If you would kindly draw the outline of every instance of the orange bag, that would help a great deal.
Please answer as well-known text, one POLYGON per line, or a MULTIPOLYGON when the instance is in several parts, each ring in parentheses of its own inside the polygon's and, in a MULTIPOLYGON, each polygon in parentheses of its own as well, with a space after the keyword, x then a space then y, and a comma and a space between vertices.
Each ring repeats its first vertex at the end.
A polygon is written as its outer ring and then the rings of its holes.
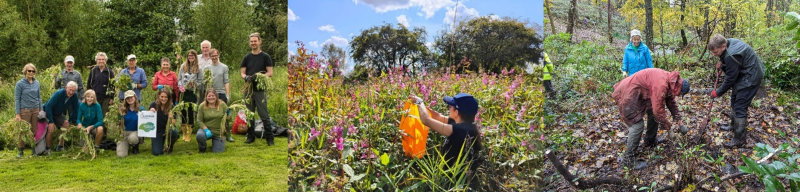
POLYGON ((428 130, 429 128, 423 125, 419 117, 419 113, 418 106, 407 101, 406 100, 403 110, 409 110, 408 114, 402 117, 400 125, 400 130, 404 131, 407 134, 403 136, 402 143, 405 154, 409 157, 420 158, 425 155, 426 149, 426 143, 428 136, 428 130))

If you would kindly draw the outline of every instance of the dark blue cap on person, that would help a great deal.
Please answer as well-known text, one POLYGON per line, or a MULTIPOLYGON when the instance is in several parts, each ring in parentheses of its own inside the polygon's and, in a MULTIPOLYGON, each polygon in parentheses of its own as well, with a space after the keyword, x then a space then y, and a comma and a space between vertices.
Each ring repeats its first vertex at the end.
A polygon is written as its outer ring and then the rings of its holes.
POLYGON ((477 114, 478 108, 478 103, 476 99, 472 95, 465 93, 460 93, 452 97, 446 95, 443 99, 444 102, 451 106, 454 106, 459 113, 464 115, 473 116, 477 114))
POLYGON ((683 79, 683 81, 681 91, 681 95, 684 95, 690 91, 690 86, 687 80, 685 79, 683 79))

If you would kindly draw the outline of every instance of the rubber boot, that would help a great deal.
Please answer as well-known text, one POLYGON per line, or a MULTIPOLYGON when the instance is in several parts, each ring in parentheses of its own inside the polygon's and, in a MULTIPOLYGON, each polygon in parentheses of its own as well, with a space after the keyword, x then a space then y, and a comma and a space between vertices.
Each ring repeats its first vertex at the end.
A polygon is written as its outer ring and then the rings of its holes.
POLYGON ((236 141, 232 138, 232 134, 231 127, 228 127, 227 130, 227 141, 230 142, 234 142, 236 141))
POLYGON ((139 154, 139 144, 136 144, 132 146, 132 154, 139 154))
POLYGON ((729 111, 730 123, 728 125, 724 125, 720 126, 720 130, 727 131, 732 131, 735 126, 734 113, 731 111, 729 111))
POLYGON ((275 125, 271 118, 267 119, 269 120, 265 120, 265 139, 267 142, 269 147, 274 145, 274 139, 273 126, 275 125))
POLYGON ((254 142, 255 140, 255 121, 251 120, 250 122, 250 126, 248 127, 247 134, 247 138, 245 142, 243 143, 248 144, 250 144, 254 142))
POLYGON ((734 138, 732 139, 728 142, 724 143, 724 146, 729 148, 740 147, 744 146, 746 143, 746 136, 747 132, 746 128, 747 126, 747 122, 746 118, 735 118, 734 134, 734 138))

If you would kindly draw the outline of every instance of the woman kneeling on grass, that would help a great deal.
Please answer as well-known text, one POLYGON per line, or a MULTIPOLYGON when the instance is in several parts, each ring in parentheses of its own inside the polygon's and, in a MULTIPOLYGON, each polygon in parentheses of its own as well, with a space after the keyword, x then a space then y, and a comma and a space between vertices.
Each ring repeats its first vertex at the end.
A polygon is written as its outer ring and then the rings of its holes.
MULTIPOLYGON (((156 101, 150 104, 149 109, 152 112, 156 113, 157 119, 156 138, 151 138, 152 150, 151 148, 152 154, 156 156, 160 155, 164 153, 165 139, 165 134, 167 129, 168 123, 169 118, 174 122, 173 115, 171 112, 173 105, 171 94, 167 89, 162 89, 157 92, 156 101)), ((178 138, 178 132, 175 130, 170 130, 170 134, 169 147, 166 151, 166 153, 171 153, 175 142, 178 138)))
POLYGON ((432 130, 447 137, 443 146, 444 157, 449 167, 453 167, 456 161, 466 155, 467 162, 462 163, 472 162, 470 169, 474 171, 477 167, 479 163, 472 161, 478 157, 478 153, 482 148, 480 133, 477 126, 474 122, 478 109, 478 101, 472 96, 465 93, 460 93, 452 97, 447 96, 443 98, 444 102, 448 104, 449 117, 445 117, 439 113, 432 110, 424 105, 419 97, 413 96, 409 98, 414 100, 418 106, 420 118, 421 122, 432 130), (462 145, 465 153, 460 153, 462 150, 462 145))
POLYGON ((125 129, 122 141, 118 142, 116 151, 118 157, 124 157, 128 156, 129 146, 132 146, 132 154, 139 154, 139 149, 138 126, 137 128, 138 120, 138 113, 140 109, 140 105, 135 93, 133 90, 129 90, 124 93, 124 104, 122 108, 120 113, 122 116, 124 123, 125 129))
POLYGON ((200 153, 205 153, 207 144, 207 139, 212 139, 212 151, 216 153, 223 152, 225 147, 225 136, 226 132, 221 130, 223 129, 222 124, 226 114, 228 107, 225 102, 218 99, 214 89, 206 90, 205 101, 198 106, 197 120, 196 124, 202 128, 197 131, 196 136, 200 153))
POLYGON ((99 145, 103 138, 104 134, 103 119, 102 108, 100 104, 96 101, 96 95, 94 91, 90 89, 85 92, 83 96, 84 96, 83 103, 80 104, 78 112, 77 120, 78 128, 84 131, 94 137, 95 142, 94 143, 95 154, 99 153, 99 145))

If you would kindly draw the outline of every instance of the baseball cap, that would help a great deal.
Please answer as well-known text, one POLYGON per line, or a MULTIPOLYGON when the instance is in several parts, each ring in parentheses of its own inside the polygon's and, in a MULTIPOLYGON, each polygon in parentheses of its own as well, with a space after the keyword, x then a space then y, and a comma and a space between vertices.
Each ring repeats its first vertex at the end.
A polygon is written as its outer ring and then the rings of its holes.
POLYGON ((130 97, 136 97, 136 95, 134 91, 133 90, 129 90, 124 93, 124 98, 126 99, 130 97))
POLYGON ((448 96, 443 97, 444 102, 450 105, 455 107, 461 114, 468 115, 472 116, 477 114, 478 108, 478 103, 476 99, 472 95, 465 93, 460 93, 452 97, 448 96))
POLYGON ((129 54, 131 55, 128 55, 126 60, 136 59, 136 56, 133 54, 129 54))
POLYGON ((74 57, 70 55, 68 55, 67 57, 66 55, 64 62, 73 62, 74 64, 74 57))

